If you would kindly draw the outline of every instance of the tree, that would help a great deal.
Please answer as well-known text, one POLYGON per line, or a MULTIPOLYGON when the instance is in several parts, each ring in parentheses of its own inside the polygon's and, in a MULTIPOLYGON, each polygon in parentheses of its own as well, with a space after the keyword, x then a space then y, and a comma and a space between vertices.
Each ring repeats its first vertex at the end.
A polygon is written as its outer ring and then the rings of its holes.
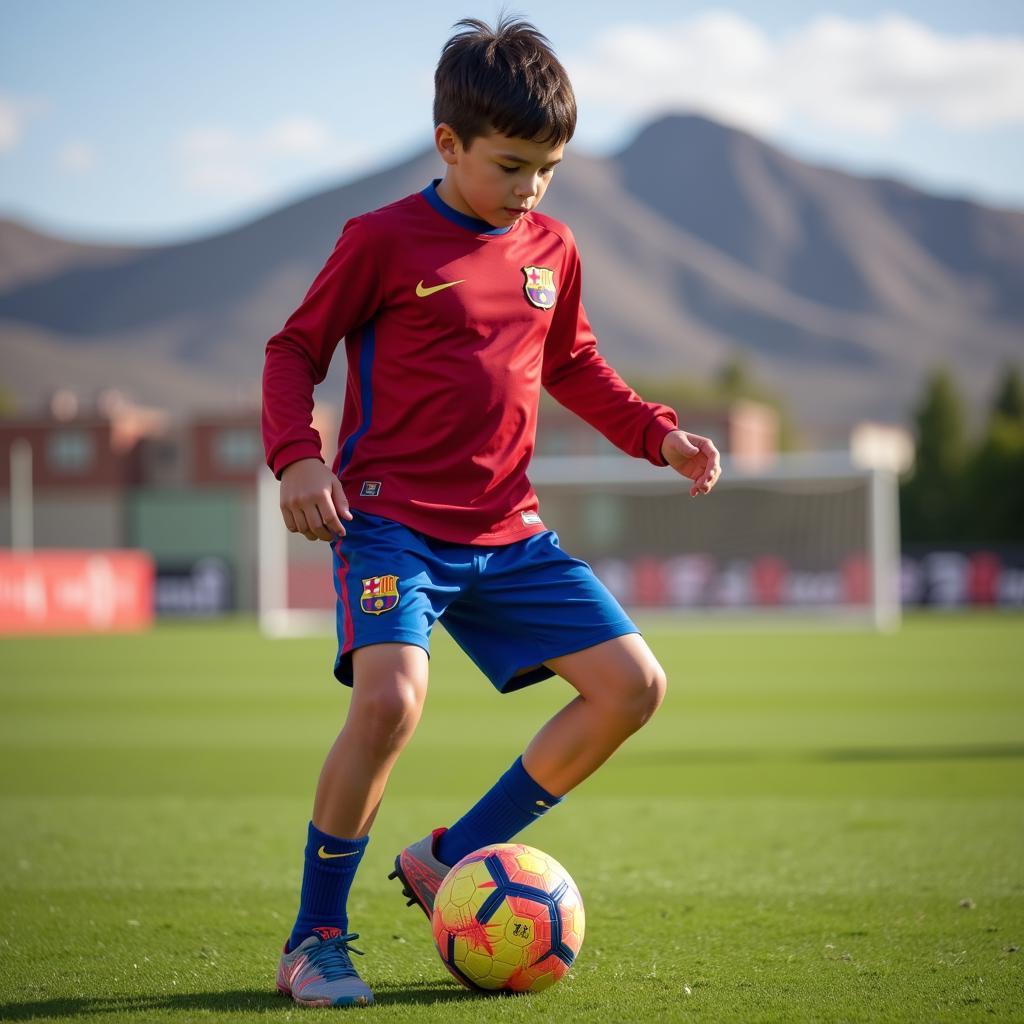
POLYGON ((970 467, 967 491, 970 501, 965 527, 965 538, 975 541, 1008 543, 1024 541, 1024 420, 1016 421, 1004 416, 996 416, 991 422, 970 467))
POLYGON ((992 405, 991 414, 992 418, 1003 417, 1010 420, 1024 423, 1024 381, 1017 366, 1009 363, 1005 366, 1002 378, 997 387, 992 405))
POLYGON ((901 492, 901 516, 904 540, 914 542, 954 542, 961 538, 964 487, 963 474, 966 462, 966 441, 963 404, 952 376, 946 368, 939 368, 932 372, 926 382, 923 395, 914 415, 917 440, 914 467, 901 492))
POLYGON ((742 354, 736 353, 729 358, 717 372, 715 382, 718 392, 724 397, 730 399, 760 397, 760 390, 754 380, 748 361, 742 354))
POLYGON ((965 537, 975 541, 1018 542, 1024 540, 1024 384, 1016 367, 1008 364, 995 390, 984 435, 970 460, 966 491, 970 504, 965 506, 965 537))
POLYGON ((797 447, 797 430, 787 403, 757 380, 749 359, 742 351, 736 350, 728 357, 715 374, 713 385, 716 395, 729 402, 744 398, 760 402, 773 408, 778 416, 778 443, 780 450, 787 451, 797 447))

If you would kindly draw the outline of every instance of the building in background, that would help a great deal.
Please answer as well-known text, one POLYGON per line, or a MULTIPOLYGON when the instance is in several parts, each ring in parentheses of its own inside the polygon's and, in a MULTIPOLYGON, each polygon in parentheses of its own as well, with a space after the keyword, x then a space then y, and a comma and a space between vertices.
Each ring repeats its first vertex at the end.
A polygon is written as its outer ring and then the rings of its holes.
MULTIPOLYGON (((718 447, 734 464, 750 470, 759 469, 769 466, 779 453, 780 428, 778 411, 767 404, 747 399, 738 399, 728 401, 706 402, 702 404, 686 403, 685 429, 713 439, 718 447)), ((536 454, 542 456, 588 456, 617 453, 617 449, 596 430, 573 413, 545 395, 540 406, 536 454)), ((678 401, 666 404, 679 406, 678 401)))
MULTIPOLYGON (((117 391, 106 391, 88 404, 66 389, 54 394, 48 409, 32 415, 0 420, 0 547, 12 545, 10 454, 17 441, 28 443, 32 466, 32 543, 36 549, 140 549, 153 555, 157 569, 155 600, 160 614, 209 615, 256 607, 257 549, 256 478, 265 469, 258 408, 221 415, 199 414, 188 420, 176 420, 163 410, 141 407, 117 391)), ((751 466, 771 460, 777 449, 777 419, 773 409, 746 400, 699 410, 688 427, 721 440, 722 449, 751 466)), ((614 454, 614 448, 592 428, 555 402, 545 402, 540 415, 538 454, 577 455, 614 454)), ((323 438, 326 458, 333 452, 339 421, 338 409, 327 403, 317 403, 313 422, 323 438)))
POLYGON ((48 410, 36 415, 0 420, 0 546, 12 545, 11 453, 17 446, 31 453, 32 546, 36 549, 139 549, 151 553, 157 567, 155 601, 158 613, 210 615, 253 606, 255 598, 255 478, 263 462, 257 410, 222 417, 206 416, 187 422, 174 421, 165 411, 141 407, 115 391, 105 392, 87 406, 69 391, 55 393, 48 410))
MULTIPOLYGON (((258 571, 257 480, 265 470, 258 408, 219 415, 205 413, 186 420, 174 419, 164 410, 142 407, 112 389, 86 404, 64 389, 53 395, 49 408, 31 416, 0 419, 0 549, 15 545, 11 492, 12 451, 30 452, 32 489, 31 544, 36 550, 141 550, 151 555, 156 567, 154 602, 158 615, 208 616, 256 608, 258 571)), ((1024 604, 1024 560, 1020 551, 974 545, 977 550, 903 552, 903 602, 953 607, 975 603, 1024 604)), ((746 399, 687 406, 686 428, 714 438, 739 474, 770 471, 778 459, 779 419, 773 407, 746 399)), ((617 451, 599 433, 553 401, 544 400, 539 419, 537 456, 577 457, 614 456, 617 451)), ((882 424, 861 424, 850 437, 849 458, 854 466, 878 465, 895 472, 906 470, 911 441, 904 429, 882 424)), ((332 597, 325 551, 299 538, 290 538, 291 551, 300 551, 292 569, 304 571, 316 604, 332 597)), ((598 493, 570 518, 566 542, 580 525, 606 522, 610 498, 598 493)), ((313 419, 330 460, 339 428, 337 408, 318 402, 313 419)), ((715 504, 721 515, 727 510, 725 497, 715 504)), ((692 533, 696 523, 691 509, 688 518, 692 533)))

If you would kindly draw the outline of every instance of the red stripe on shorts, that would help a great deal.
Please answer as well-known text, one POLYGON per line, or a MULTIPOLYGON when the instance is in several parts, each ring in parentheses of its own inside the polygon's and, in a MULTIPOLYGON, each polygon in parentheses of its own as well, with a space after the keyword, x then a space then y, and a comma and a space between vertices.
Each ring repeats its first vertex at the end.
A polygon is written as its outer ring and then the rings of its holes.
POLYGON ((344 608, 344 637, 342 650, 345 654, 351 649, 354 642, 354 630, 347 586, 347 574, 349 567, 347 560, 339 551, 338 555, 339 565, 336 573, 340 589, 341 597, 344 608))

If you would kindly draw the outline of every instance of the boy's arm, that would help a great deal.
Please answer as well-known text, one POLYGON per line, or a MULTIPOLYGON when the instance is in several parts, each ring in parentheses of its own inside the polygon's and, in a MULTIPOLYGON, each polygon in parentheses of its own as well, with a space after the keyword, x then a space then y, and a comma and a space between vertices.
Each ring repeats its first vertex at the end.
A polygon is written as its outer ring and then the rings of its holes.
POLYGON ((334 249, 304 299, 279 332, 267 342, 263 378, 262 429, 267 465, 282 482, 281 507, 287 528, 313 539, 326 539, 343 532, 336 516, 349 517, 342 487, 322 460, 320 436, 312 425, 314 387, 325 378, 334 352, 341 338, 369 320, 382 302, 381 280, 369 230, 358 218, 348 222, 334 249), (283 475, 293 464, 296 470, 283 475))
POLYGON ((719 454, 710 439, 679 430, 677 414, 668 406, 645 402, 604 359, 597 350, 596 339, 581 301, 582 279, 579 257, 570 233, 567 249, 566 275, 560 290, 545 348, 543 385, 556 399, 598 430, 622 451, 661 466, 668 465, 692 480, 691 494, 708 493, 720 475, 719 454))

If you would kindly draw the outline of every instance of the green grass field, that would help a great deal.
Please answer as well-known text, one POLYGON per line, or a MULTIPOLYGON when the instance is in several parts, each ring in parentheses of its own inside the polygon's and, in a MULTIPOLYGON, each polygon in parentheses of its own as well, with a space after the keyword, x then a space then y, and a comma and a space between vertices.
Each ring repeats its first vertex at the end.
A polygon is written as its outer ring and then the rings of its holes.
POLYGON ((670 694, 660 713, 606 767, 521 838, 559 858, 581 887, 587 911, 587 940, 569 978, 546 994, 508 999, 475 997, 456 986, 433 951, 427 923, 385 878, 398 847, 457 817, 519 753, 542 720, 571 696, 560 680, 500 698, 438 630, 425 720, 397 767, 353 893, 351 913, 366 956, 358 965, 379 999, 371 1010, 302 1010, 273 994, 277 954, 294 916, 308 812, 321 759, 343 718, 348 694, 330 678, 331 639, 267 641, 248 623, 161 627, 147 637, 0 640, 0 1020, 316 1020, 347 1011, 382 1021, 1024 1021, 1024 620, 995 616, 912 619, 897 636, 815 631, 649 631, 648 639, 670 674, 670 694))

